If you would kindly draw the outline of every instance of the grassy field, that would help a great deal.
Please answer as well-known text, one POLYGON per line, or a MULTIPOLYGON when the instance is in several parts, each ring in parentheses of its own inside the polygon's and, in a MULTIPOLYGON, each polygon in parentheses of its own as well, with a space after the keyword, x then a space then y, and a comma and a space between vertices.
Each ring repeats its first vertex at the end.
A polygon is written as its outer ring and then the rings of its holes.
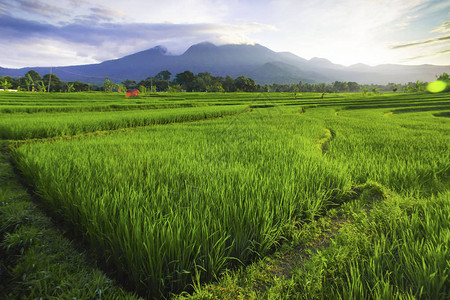
POLYGON ((448 297, 450 225, 448 219, 450 174, 450 121, 450 96, 446 94, 392 94, 368 96, 357 94, 331 94, 322 99, 320 94, 185 93, 152 95, 128 101, 121 95, 87 93, 73 94, 2 93, 0 100, 0 136, 13 144, 12 156, 15 164, 39 197, 45 211, 57 221, 70 227, 70 235, 84 242, 106 271, 129 288, 145 297, 250 298, 299 298, 303 299, 358 298, 414 298, 435 299, 448 297))

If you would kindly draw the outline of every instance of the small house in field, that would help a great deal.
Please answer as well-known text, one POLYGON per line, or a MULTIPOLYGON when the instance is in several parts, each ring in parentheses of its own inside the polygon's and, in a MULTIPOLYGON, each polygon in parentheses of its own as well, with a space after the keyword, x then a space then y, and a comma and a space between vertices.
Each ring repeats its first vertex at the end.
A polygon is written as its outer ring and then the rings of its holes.
POLYGON ((137 89, 129 89, 131 90, 127 90, 126 94, 126 98, 133 97, 138 97, 139 95, 139 90, 137 89))

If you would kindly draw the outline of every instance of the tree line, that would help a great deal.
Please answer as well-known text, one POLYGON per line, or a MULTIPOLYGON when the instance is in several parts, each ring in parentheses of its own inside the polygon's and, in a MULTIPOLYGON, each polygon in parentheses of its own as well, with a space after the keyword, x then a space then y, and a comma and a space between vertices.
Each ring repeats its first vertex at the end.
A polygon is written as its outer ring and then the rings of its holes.
MULTIPOLYGON (((128 89, 138 89, 142 92, 150 91, 165 92, 177 91, 196 92, 290 92, 294 93, 301 92, 309 92, 332 93, 346 92, 377 93, 389 91, 420 92, 425 91, 428 82, 415 81, 404 84, 389 83, 385 85, 377 84, 359 84, 355 82, 345 82, 337 81, 330 83, 312 83, 302 82, 291 84, 276 84, 264 85, 256 84, 253 79, 244 76, 240 76, 234 79, 229 76, 224 77, 214 76, 207 72, 198 73, 197 75, 190 71, 186 71, 176 74, 174 78, 170 80, 172 74, 166 70, 153 77, 149 77, 138 82, 128 79, 122 82, 123 86, 128 89)), ((444 73, 436 79, 448 82, 450 87, 450 82, 448 74, 444 73)))
MULTIPOLYGON (((314 83, 302 82, 291 84, 276 84, 264 85, 256 84, 254 80, 244 76, 240 76, 234 79, 229 76, 214 76, 207 72, 201 72, 196 75, 190 71, 186 71, 176 74, 172 78, 172 73, 166 70, 160 72, 153 77, 149 77, 138 82, 134 80, 127 79, 121 83, 115 83, 110 79, 107 76, 103 85, 93 85, 77 81, 69 82, 63 82, 54 74, 47 74, 42 77, 34 70, 30 70, 22 77, 15 79, 9 76, 5 77, 0 77, 0 85, 5 89, 16 89, 26 91, 55 92, 73 92, 90 91, 123 92, 130 89, 139 89, 141 93, 146 94, 150 92, 179 92, 183 91, 188 92, 289 92, 293 93, 304 92, 334 93, 345 92, 360 92, 364 94, 370 93, 377 94, 381 92, 391 91, 420 92, 425 91, 427 83, 419 81, 404 84, 388 83, 387 85, 371 84, 359 84, 355 82, 345 82, 337 81, 330 83, 314 83)), ((450 81, 448 73, 444 73, 436 78, 448 83, 447 92, 450 88, 450 81)))
POLYGON ((89 84, 78 81, 66 82, 61 81, 55 74, 48 73, 41 77, 39 73, 33 70, 29 70, 23 77, 15 78, 10 77, 12 76, 0 77, 0 86, 4 89, 12 89, 22 91, 28 91, 32 92, 36 91, 41 92, 75 92, 90 91, 95 89, 94 86, 89 84))

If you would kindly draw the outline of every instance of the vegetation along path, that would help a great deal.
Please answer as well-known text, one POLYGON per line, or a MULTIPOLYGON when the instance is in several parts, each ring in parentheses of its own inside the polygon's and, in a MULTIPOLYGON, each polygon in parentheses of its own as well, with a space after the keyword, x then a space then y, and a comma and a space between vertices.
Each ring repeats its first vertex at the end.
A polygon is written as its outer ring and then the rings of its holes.
POLYGON ((448 113, 449 94, 393 94, 379 95, 337 94, 322 99, 320 94, 238 94, 158 94, 124 103, 117 97, 102 93, 71 96, 69 101, 34 93, 18 93, 0 99, 9 109, 1 110, 0 133, 4 141, 2 148, 0 226, 2 241, 1 293, 9 298, 74 298, 80 299, 143 298, 258 299, 412 298, 441 299, 448 297, 450 220, 449 216, 450 142, 448 118, 434 115, 448 113), (22 178, 38 197, 32 197, 16 179, 22 178), (119 130, 138 126, 138 130, 119 130))

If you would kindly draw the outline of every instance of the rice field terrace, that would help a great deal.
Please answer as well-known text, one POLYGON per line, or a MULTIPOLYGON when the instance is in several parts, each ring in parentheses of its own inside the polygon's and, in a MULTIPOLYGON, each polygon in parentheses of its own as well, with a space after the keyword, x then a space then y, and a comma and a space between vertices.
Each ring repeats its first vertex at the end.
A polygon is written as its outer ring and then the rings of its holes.
MULTIPOLYGON (((127 290, 145 298, 262 299, 442 299, 450 297, 450 220, 448 212, 450 205, 450 94, 390 94, 365 96, 358 94, 328 94, 322 99, 321 94, 307 93, 164 93, 127 100, 120 94, 94 93, 55 94, 23 93, 0 93, 0 136, 9 146, 10 155, 18 174, 33 191, 42 210, 67 231, 66 235, 82 244, 83 249, 91 253, 101 268, 127 290)), ((63 297, 56 290, 34 287, 25 297, 63 297)), ((7 208, 6 200, 2 200, 3 211, 7 208)), ((1 243, 6 248, 8 238, 1 243)))

